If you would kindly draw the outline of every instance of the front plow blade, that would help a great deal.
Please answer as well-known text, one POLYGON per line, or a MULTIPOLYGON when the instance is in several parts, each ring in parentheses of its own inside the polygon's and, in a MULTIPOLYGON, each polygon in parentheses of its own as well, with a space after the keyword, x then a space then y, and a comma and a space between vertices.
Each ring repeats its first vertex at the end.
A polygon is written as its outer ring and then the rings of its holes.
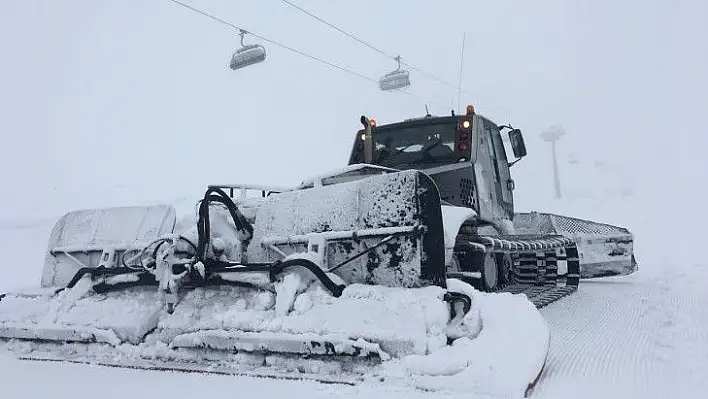
POLYGON ((633 251, 633 235, 625 228, 597 222, 547 213, 529 212, 531 213, 516 213, 514 217, 514 226, 517 232, 523 234, 557 234, 571 238, 576 241, 580 258, 580 278, 591 278, 628 275, 636 272, 638 268, 633 251))
POLYGON ((145 334, 156 326, 159 303, 156 290, 128 290, 97 296, 91 289, 94 282, 86 277, 71 289, 64 289, 80 269, 94 269, 100 267, 120 267, 128 251, 140 250, 154 240, 173 231, 176 221, 175 209, 166 205, 154 205, 85 210, 70 212, 58 220, 50 235, 40 287, 0 295, 0 339, 12 339, 65 342, 102 342, 116 344, 123 342, 139 342, 145 334))
POLYGON ((88 294, 86 286, 82 284, 57 294, 45 291, 40 293, 23 292, 9 293, 0 300, 0 337, 4 340, 13 339, 22 340, 66 342, 101 343, 116 345, 126 342, 139 343, 148 332, 156 327, 161 304, 155 290, 129 290, 102 295, 88 294))
POLYGON ((60 342, 14 340, 5 344, 20 359, 32 361, 51 361, 90 364, 133 369, 215 374, 298 380, 354 385, 370 383, 421 389, 428 391, 451 390, 468 394, 481 389, 482 393, 499 392, 499 397, 522 397, 528 386, 533 386, 545 365, 550 337, 542 316, 523 296, 478 293, 460 281, 448 282, 453 292, 467 292, 473 295, 474 308, 464 319, 465 332, 449 346, 450 309, 444 299, 445 290, 439 287, 405 289, 355 284, 348 286, 341 298, 333 298, 315 286, 299 295, 291 313, 280 316, 276 315, 266 293, 242 295, 242 287, 198 288, 184 297, 171 316, 161 312, 156 328, 138 343, 60 342))
POLYGON ((55 225, 50 235, 41 282, 42 287, 64 287, 81 267, 96 267, 103 262, 119 266, 124 255, 131 250, 140 250, 154 240, 165 235, 173 232, 176 222, 175 208, 168 205, 156 205, 152 206, 134 206, 74 211, 63 216, 55 225))
POLYGON ((398 287, 414 287, 430 285, 445 286, 444 237, 440 194, 433 180, 423 173, 413 170, 371 176, 363 179, 293 191, 270 196, 261 203, 257 212, 253 238, 248 249, 249 262, 273 262, 282 258, 280 251, 289 254, 295 251, 304 251, 316 234, 324 240, 323 262, 347 283, 359 283, 398 287), (390 236, 392 240, 360 257, 355 257, 390 236))
MULTIPOLYGON (((240 287, 220 287, 198 288, 186 293, 172 315, 164 313, 152 292, 125 292, 87 296, 75 302, 71 309, 48 319, 25 322, 21 325, 5 324, 5 347, 25 360, 63 361, 142 369, 167 370, 314 380, 324 382, 352 383, 361 381, 384 361, 409 355, 425 355, 433 345, 446 345, 445 330, 449 313, 441 287, 406 289, 354 284, 347 287, 341 297, 335 299, 316 284, 297 296, 290 313, 279 316, 275 310, 275 293, 240 287)), ((59 295, 36 304, 38 312, 67 304, 67 300, 59 295)), ((6 310, 17 304, 15 298, 9 298, 6 310)))
POLYGON ((360 377, 338 374, 326 375, 308 374, 300 372, 301 368, 294 368, 289 371, 281 371, 275 370, 270 367, 262 367, 255 365, 245 367, 241 365, 235 367, 233 362, 223 358, 210 360, 200 357, 191 362, 145 358, 135 359, 117 356, 110 356, 103 358, 83 355, 73 350, 72 353, 57 356, 54 352, 38 353, 28 356, 18 356, 19 360, 28 361, 51 362, 62 362, 80 364, 86 364, 137 370, 193 373, 280 379, 286 380, 311 381, 328 384, 356 385, 364 380, 360 377))

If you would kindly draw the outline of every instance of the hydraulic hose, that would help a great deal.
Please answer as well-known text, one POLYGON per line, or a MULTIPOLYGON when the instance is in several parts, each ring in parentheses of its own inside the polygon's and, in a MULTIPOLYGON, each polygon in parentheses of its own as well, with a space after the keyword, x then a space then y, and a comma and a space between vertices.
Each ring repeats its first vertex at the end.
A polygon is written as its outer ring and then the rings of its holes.
POLYGON ((272 266, 270 271, 271 275, 271 281, 275 281, 275 276, 285 270, 296 266, 300 266, 307 269, 331 292, 334 297, 340 297, 346 286, 334 283, 318 265, 309 260, 300 258, 301 259, 292 259, 281 262, 272 266))
POLYGON ((199 205, 197 228, 199 239, 197 245, 197 258, 203 262, 206 260, 206 254, 210 238, 210 223, 209 206, 211 202, 219 202, 226 206, 233 220, 235 227, 247 236, 244 241, 247 246, 253 235, 253 227, 250 223, 240 211, 231 198, 222 190, 216 187, 210 187, 206 192, 204 198, 199 205))
POLYGON ((330 279, 326 272, 313 262, 306 259, 299 258, 297 259, 292 259, 273 264, 252 264, 242 265, 216 261, 209 262, 210 270, 214 273, 222 272, 247 273, 260 272, 269 274, 271 282, 275 281, 277 276, 284 271, 293 267, 300 266, 310 271, 324 286, 334 297, 340 297, 343 291, 347 287, 344 285, 339 285, 330 279))
POLYGON ((463 293, 453 292, 448 291, 444 295, 444 300, 452 305, 451 310, 454 309, 454 304, 458 302, 463 302, 463 313, 466 314, 470 311, 471 307, 471 298, 467 295, 463 293))
POLYGON ((108 268, 102 266, 98 267, 84 267, 79 269, 74 275, 66 287, 58 289, 56 292, 57 294, 66 288, 71 289, 87 274, 91 275, 92 277, 99 276, 113 276, 134 273, 137 271, 129 267, 118 267, 108 268))
MULTIPOLYGON (((253 236, 253 227, 241 212, 231 198, 221 189, 211 186, 206 192, 204 198, 199 204, 197 228, 198 232, 198 241, 196 245, 180 235, 176 239, 186 241, 195 252, 197 261, 201 261, 208 271, 206 279, 198 284, 194 282, 186 284, 192 286, 234 284, 214 274, 221 272, 256 272, 267 273, 273 283, 277 276, 286 270, 298 266, 305 268, 316 277, 333 296, 340 297, 346 286, 337 284, 331 280, 325 271, 312 261, 305 259, 292 259, 272 264, 242 264, 225 262, 207 258, 207 251, 210 241, 210 224, 209 205, 213 202, 218 202, 226 206, 233 220, 235 226, 245 237, 244 241, 246 246, 253 236)), ((86 267, 80 269, 65 288, 73 288, 84 275, 88 274, 92 277, 136 273, 136 269, 129 267, 120 267, 110 268, 100 267, 94 268, 86 267)), ((143 265, 147 274, 140 275, 138 281, 109 284, 103 283, 96 284, 93 289, 97 292, 102 292, 134 286, 155 285, 156 281, 152 275, 153 271, 150 267, 143 265)), ((165 243, 175 241, 173 237, 164 237, 154 241, 143 249, 140 255, 140 261, 142 265, 143 259, 152 246, 152 256, 155 260, 160 247, 165 243)), ((234 283, 237 285, 251 286, 248 284, 234 283)))

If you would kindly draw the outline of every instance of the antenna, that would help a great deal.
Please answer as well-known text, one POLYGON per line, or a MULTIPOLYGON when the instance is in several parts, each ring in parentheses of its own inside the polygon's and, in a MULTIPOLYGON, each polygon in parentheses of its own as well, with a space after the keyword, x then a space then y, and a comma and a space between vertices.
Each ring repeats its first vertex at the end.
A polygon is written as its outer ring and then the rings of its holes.
POLYGON ((464 35, 463 36, 461 54, 460 68, 458 86, 458 102, 457 107, 459 110, 460 106, 461 95, 462 77, 463 68, 464 54, 465 44, 466 32, 462 34, 464 35))
POLYGON ((425 107, 426 113, 426 117, 430 117, 431 116, 428 109, 428 105, 426 103, 425 107))

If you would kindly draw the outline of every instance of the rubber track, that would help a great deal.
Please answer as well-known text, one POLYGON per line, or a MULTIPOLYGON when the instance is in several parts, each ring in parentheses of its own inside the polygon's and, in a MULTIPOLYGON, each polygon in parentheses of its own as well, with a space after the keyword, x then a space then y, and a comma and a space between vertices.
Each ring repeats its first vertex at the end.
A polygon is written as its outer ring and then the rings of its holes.
POLYGON ((495 292, 507 292, 515 294, 524 293, 537 308, 542 308, 577 291, 580 277, 580 269, 577 245, 572 239, 559 235, 537 236, 528 235, 498 236, 470 235, 465 237, 476 250, 481 250, 483 245, 485 252, 492 252, 496 254, 512 254, 513 266, 513 281, 499 287, 495 292), (562 276, 558 276, 558 262, 565 262, 567 266, 567 273, 562 276))

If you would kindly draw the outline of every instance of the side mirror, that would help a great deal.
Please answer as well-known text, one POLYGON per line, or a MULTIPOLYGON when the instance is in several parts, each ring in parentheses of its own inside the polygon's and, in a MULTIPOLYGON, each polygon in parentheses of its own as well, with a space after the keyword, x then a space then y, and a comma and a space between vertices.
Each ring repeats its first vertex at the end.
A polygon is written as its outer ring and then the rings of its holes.
POLYGON ((520 129, 514 129, 509 132, 509 137, 511 146, 515 157, 517 158, 521 158, 527 155, 527 151, 526 149, 524 140, 520 129))

